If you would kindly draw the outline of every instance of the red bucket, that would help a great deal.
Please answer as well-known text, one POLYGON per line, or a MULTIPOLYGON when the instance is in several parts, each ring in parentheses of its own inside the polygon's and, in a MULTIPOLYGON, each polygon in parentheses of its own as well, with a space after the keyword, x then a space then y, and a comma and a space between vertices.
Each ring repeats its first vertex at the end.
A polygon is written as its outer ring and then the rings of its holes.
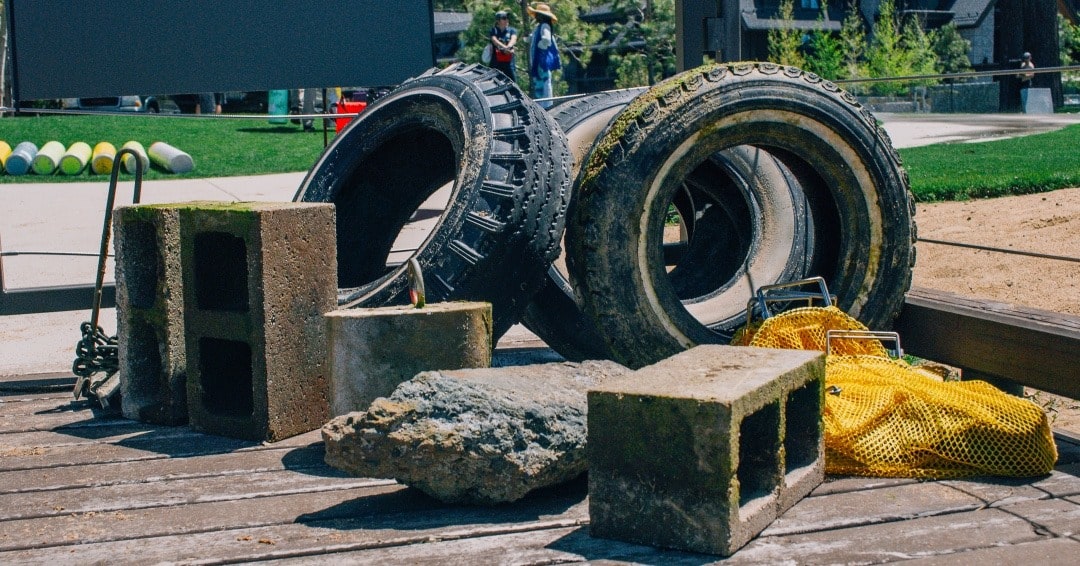
MULTIPOLYGON (((358 114, 366 108, 368 102, 362 101, 351 101, 339 100, 336 105, 336 114, 358 114)), ((338 133, 353 119, 353 117, 335 118, 335 132, 338 133)))

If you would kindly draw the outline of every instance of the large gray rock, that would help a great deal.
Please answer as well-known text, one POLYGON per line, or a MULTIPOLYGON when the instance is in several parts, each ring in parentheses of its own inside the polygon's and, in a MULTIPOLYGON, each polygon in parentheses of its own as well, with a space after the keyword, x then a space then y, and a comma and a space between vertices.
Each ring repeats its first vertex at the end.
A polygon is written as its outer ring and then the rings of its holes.
POLYGON ((389 398, 378 398, 366 411, 337 416, 322 428, 328 464, 357 476, 393 478, 445 502, 487 504, 516 501, 535 489, 571 480, 587 470, 586 451, 587 389, 626 375, 632 371, 611 361, 588 361, 581 363, 556 363, 528 366, 424 372, 398 386, 389 398))

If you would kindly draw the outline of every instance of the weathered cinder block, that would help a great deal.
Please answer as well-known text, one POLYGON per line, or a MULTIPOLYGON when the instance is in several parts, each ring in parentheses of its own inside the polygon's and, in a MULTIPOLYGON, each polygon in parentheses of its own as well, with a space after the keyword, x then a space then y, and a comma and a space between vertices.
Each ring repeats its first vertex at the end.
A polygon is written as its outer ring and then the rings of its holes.
POLYGON ((317 203, 192 202, 180 209, 181 247, 188 379, 187 383, 189 418, 192 427, 206 432, 245 439, 274 441, 319 428, 329 419, 329 374, 326 326, 322 315, 336 308, 337 276, 335 217, 333 205, 317 203))
POLYGON ((823 405, 824 355, 819 352, 721 346, 700 346, 638 371, 628 378, 589 390, 588 434, 590 533, 597 537, 712 554, 731 555, 824 480, 824 464, 821 413, 823 405))
POLYGON ((175 205, 137 205, 118 208, 114 214, 116 293, 119 371, 123 415, 128 418, 153 424, 179 425, 187 423, 185 342, 178 211, 175 205))
POLYGON ((430 304, 418 309, 410 305, 361 309, 340 309, 326 314, 329 333, 331 377, 331 411, 334 416, 356 411, 365 411, 376 398, 389 396, 399 384, 424 371, 490 367, 492 351, 492 311, 490 303, 476 302, 447 302, 430 304))

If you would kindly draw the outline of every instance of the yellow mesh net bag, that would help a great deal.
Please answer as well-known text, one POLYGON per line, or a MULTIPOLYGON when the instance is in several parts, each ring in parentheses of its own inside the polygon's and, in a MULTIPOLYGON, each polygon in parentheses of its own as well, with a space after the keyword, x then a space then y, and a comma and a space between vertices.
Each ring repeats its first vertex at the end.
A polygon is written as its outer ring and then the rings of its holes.
MULTIPOLYGON (((823 415, 826 473, 886 477, 949 478, 982 475, 1027 477, 1050 473, 1058 457, 1047 417, 1036 404, 1004 393, 982 381, 945 382, 902 361, 889 358, 887 350, 876 340, 834 340, 826 364, 826 395, 823 415)), ((761 322, 755 333, 751 328, 741 339, 749 346, 826 351, 827 330, 866 330, 863 325, 835 307, 806 307, 782 313, 761 322)))

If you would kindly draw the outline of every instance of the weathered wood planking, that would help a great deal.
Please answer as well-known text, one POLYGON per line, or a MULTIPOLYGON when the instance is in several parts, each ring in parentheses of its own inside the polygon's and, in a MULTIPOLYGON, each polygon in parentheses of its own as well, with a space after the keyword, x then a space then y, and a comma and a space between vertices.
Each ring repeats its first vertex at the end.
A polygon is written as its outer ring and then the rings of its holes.
MULTIPOLYGON (((717 558, 588 537, 588 502, 584 480, 535 494, 515 504, 488 508, 445 505, 392 481, 346 477, 325 465, 318 430, 269 445, 199 434, 186 427, 160 427, 96 415, 87 403, 71 403, 68 395, 0 395, 0 462, 0 564, 197 562, 212 563, 264 561, 392 564, 614 562, 705 564, 717 558)), ((802 564, 863 563, 923 559, 936 563, 1015 562, 1017 556, 1043 564, 1073 563, 1080 546, 1080 440, 1059 434, 1060 464, 1051 476, 1028 479, 978 479, 931 482, 907 479, 835 478, 818 487, 729 560, 730 565, 795 562, 802 564)))
POLYGON ((1008 380, 1052 393, 1080 399, 1080 317, 1021 307, 1006 303, 974 299, 934 290, 915 288, 907 294, 904 306, 895 326, 905 350, 910 354, 977 372, 984 375, 1008 380))

